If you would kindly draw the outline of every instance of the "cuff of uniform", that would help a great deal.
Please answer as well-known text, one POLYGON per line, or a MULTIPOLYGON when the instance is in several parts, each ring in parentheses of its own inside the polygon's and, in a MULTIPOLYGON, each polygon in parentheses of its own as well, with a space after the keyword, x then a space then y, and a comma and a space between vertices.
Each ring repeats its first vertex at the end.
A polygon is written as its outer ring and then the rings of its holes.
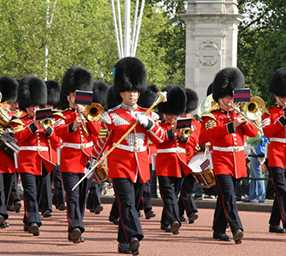
POLYGON ((68 128, 69 132, 75 132, 76 129, 75 128, 73 123, 71 123, 68 128))
POLYGON ((226 126, 228 133, 235 133, 235 130, 234 123, 230 122, 231 123, 227 123, 226 126))
POLYGON ((286 118, 283 116, 282 115, 279 119, 280 124, 284 126, 286 125, 286 118))
POLYGON ((167 132, 167 136, 169 140, 171 140, 175 139, 176 134, 175 133, 173 130, 168 130, 167 132))
POLYGON ((46 130, 45 135, 48 137, 52 135, 53 131, 54 130, 50 127, 49 126, 46 130))
POLYGON ((33 123, 29 125, 29 128, 33 134, 34 133, 37 131, 37 126, 33 123))
POLYGON ((153 121, 149 120, 148 119, 148 123, 146 127, 145 128, 146 130, 150 130, 153 125, 153 121))

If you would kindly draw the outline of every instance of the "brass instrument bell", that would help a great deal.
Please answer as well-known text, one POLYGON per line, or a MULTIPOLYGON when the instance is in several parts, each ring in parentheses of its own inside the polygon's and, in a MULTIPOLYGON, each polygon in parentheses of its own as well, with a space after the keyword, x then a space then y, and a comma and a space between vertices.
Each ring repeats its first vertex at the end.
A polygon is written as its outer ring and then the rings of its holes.
POLYGON ((47 119, 40 120, 40 124, 45 130, 48 129, 48 128, 53 126, 54 124, 54 120, 51 118, 45 118, 47 119))
POLYGON ((98 103, 92 103, 92 104, 87 106, 85 109, 84 114, 85 118, 89 121, 98 121, 101 117, 101 116, 104 111, 104 109, 102 105, 98 103))

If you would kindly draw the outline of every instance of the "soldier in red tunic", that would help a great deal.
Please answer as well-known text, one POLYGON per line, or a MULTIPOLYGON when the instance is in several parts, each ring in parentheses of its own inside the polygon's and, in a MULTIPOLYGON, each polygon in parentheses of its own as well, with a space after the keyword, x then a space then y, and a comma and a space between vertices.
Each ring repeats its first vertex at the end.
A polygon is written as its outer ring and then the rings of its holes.
POLYGON ((275 98, 276 104, 270 107, 267 112, 263 114, 263 127, 264 135, 269 138, 268 152, 267 156, 270 176, 272 177, 275 194, 271 216, 269 222, 269 231, 277 233, 286 233, 286 180, 285 176, 286 162, 286 128, 285 130, 286 121, 286 68, 280 68, 274 72, 269 88, 270 92, 275 98), (280 220, 282 221, 283 227, 280 227, 280 220))
MULTIPOLYGON (((7 204, 10 194, 12 182, 15 175, 16 167, 15 165, 16 161, 16 152, 11 151, 1 140, 0 147, 0 202, 0 228, 4 228, 8 226, 8 223, 4 220, 8 219, 7 204)), ((1 134, 7 132, 7 128, 9 128, 10 122, 12 118, 11 103, 15 102, 17 98, 18 82, 14 79, 7 77, 0 77, 0 85, 1 101, 0 105, 1 109, 0 122, 1 134)))
POLYGON ((202 129, 200 139, 202 144, 209 142, 212 147, 212 158, 213 166, 218 192, 217 203, 214 216, 213 229, 213 239, 228 241, 229 239, 225 232, 228 223, 230 227, 233 235, 234 242, 240 243, 243 236, 243 228, 238 213, 236 204, 235 187, 236 181, 241 178, 247 176, 246 161, 246 156, 244 150, 245 137, 248 136, 252 137, 256 136, 258 132, 253 123, 246 120, 241 115, 234 111, 233 106, 233 92, 234 88, 238 88, 244 86, 244 77, 240 70, 235 68, 226 68, 217 73, 213 83, 213 98, 219 105, 219 109, 212 111, 207 115, 203 116, 202 129))
MULTIPOLYGON (((44 200, 45 204, 42 205, 47 207, 44 207, 42 212, 44 217, 49 217, 51 214, 51 200, 57 209, 61 210, 65 210, 65 201, 63 184, 62 180, 62 176, 60 172, 58 154, 61 145, 61 141, 59 137, 57 137, 56 140, 50 141, 52 157, 52 161, 55 163, 55 167, 52 172, 52 179, 46 179, 44 183, 47 186, 42 186, 44 189, 43 193, 47 195, 44 200), (51 186, 53 192, 51 197, 49 192, 51 190, 51 186)), ((58 126, 64 123, 64 117, 60 110, 57 109, 58 105, 60 101, 61 87, 57 81, 51 80, 46 81, 48 97, 47 107, 53 108, 53 112, 52 121, 54 127, 58 126)))
POLYGON ((20 148, 18 155, 18 172, 20 173, 24 191, 24 230, 29 232, 36 236, 39 236, 39 228, 41 225, 41 220, 39 214, 39 208, 37 199, 38 195, 37 188, 37 183, 40 182, 41 175, 46 175, 50 172, 54 165, 50 157, 49 138, 55 136, 54 131, 52 127, 44 127, 39 121, 35 119, 35 113, 41 106, 45 106, 47 103, 47 88, 45 82, 33 76, 27 76, 22 79, 20 83, 19 94, 19 107, 27 113, 21 117, 22 126, 15 129, 15 137, 20 148))
MULTIPOLYGON (((191 113, 197 109, 199 100, 196 92, 191 89, 187 88, 185 89, 187 98, 186 104, 186 108, 185 113, 180 118, 186 118, 191 119, 191 126, 183 129, 183 133, 179 138, 181 141, 186 142, 185 145, 187 157, 187 164, 199 148, 199 138, 201 126, 200 121, 191 113), (188 135, 184 135, 185 132, 188 135)), ((181 221, 184 221, 184 212, 185 210, 188 218, 188 223, 191 224, 198 218, 198 212, 195 201, 192 196, 195 183, 195 179, 191 173, 183 178, 181 187, 180 191, 179 202, 179 209, 180 217, 181 221)))
POLYGON ((61 95, 61 107, 64 111, 62 113, 64 117, 64 124, 55 127, 56 134, 60 137, 62 142, 60 154, 60 168, 62 175, 63 183, 66 195, 68 226, 68 240, 77 243, 85 241, 82 234, 85 230, 83 220, 85 208, 87 189, 87 182, 86 178, 73 192, 72 188, 84 175, 86 166, 91 159, 94 152, 94 147, 93 139, 98 134, 97 123, 86 120, 83 116, 84 109, 85 107, 76 103, 76 90, 88 91, 92 92, 92 77, 89 71, 77 66, 73 66, 64 73, 61 95))
POLYGON ((167 133, 149 116, 145 115, 146 109, 138 106, 137 103, 140 92, 145 90, 146 86, 146 73, 145 68, 142 62, 136 58, 128 57, 118 61, 114 69, 114 88, 122 99, 122 103, 114 108, 109 110, 103 114, 103 128, 107 129, 109 134, 107 138, 98 140, 96 147, 99 158, 102 154, 103 150, 109 148, 121 138, 131 126, 137 122, 136 128, 126 136, 121 143, 117 145, 108 158, 108 176, 112 181, 120 216, 118 234, 118 239, 119 244, 118 251, 121 253, 132 253, 135 255, 139 254, 139 242, 143 237, 137 209, 138 201, 142 194, 142 184, 146 183, 150 178, 149 161, 148 157, 147 144, 148 139, 155 141, 162 142, 167 139, 167 133))
MULTIPOLYGON (((181 178, 186 175, 190 174, 190 170, 187 165, 185 142, 180 141, 175 135, 173 138, 157 145, 156 166, 156 175, 158 176, 160 193, 164 204, 161 219, 161 229, 174 234, 178 234, 181 225, 180 220, 178 204, 177 190, 180 186, 181 178)), ((162 121, 161 125, 163 129, 167 131, 176 129, 176 122, 179 115, 184 113, 186 105, 186 95, 184 89, 178 86, 169 86, 166 88, 167 92, 167 102, 159 103, 158 108, 162 121)))

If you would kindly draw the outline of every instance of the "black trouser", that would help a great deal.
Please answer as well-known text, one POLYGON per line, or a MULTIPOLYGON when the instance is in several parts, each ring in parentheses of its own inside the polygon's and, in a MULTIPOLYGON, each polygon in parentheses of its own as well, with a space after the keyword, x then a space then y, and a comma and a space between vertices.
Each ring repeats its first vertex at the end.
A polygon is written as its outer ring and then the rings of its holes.
POLYGON ((60 206, 65 204, 65 198, 63 184, 62 179, 62 175, 60 171, 59 166, 56 166, 53 171, 52 173, 53 187, 53 196, 52 201, 53 203, 56 207, 57 208, 60 206))
POLYGON ((17 202, 21 201, 20 190, 19 192, 18 184, 18 180, 19 178, 17 173, 13 173, 11 177, 11 190, 8 198, 7 199, 7 207, 13 209, 14 209, 14 205, 16 201, 17 202))
POLYGON ((109 217, 111 219, 118 219, 119 217, 119 211, 116 198, 115 196, 113 203, 112 202, 112 206, 109 217))
POLYGON ((150 181, 143 184, 143 194, 140 201, 139 210, 141 210, 143 209, 145 213, 146 213, 152 210, 151 192, 151 186, 150 181))
POLYGON ((4 174, 2 173, 0 173, 0 215, 2 215, 6 220, 8 217, 6 201, 5 193, 4 180, 4 174))
POLYGON ((7 210, 8 202, 11 192, 13 177, 16 174, 4 173, 0 173, 0 215, 1 215, 6 219, 8 218, 8 214, 7 210))
POLYGON ((243 230, 243 228, 239 217, 236 203, 235 186, 236 180, 232 176, 226 175, 216 175, 216 184, 218 191, 218 195, 216 207, 214 215, 213 227, 213 231, 219 233, 225 233, 226 228, 228 222, 233 233, 239 229, 243 230))
POLYGON ((25 173, 21 173, 21 179, 24 191, 24 217, 23 221, 25 225, 30 225, 33 223, 37 223, 39 227, 41 225, 41 221, 39 213, 39 209, 37 197, 37 184, 39 177, 31 174, 25 173))
POLYGON ((67 210, 68 226, 68 231, 70 231, 74 229, 75 228, 79 228, 83 233, 85 229, 83 221, 85 209, 87 189, 87 181, 86 179, 82 182, 80 184, 73 192, 72 190, 73 186, 82 178, 84 174, 68 173, 62 173, 63 183, 66 195, 67 210))
POLYGON ((115 194, 120 217, 119 222, 118 233, 118 237, 117 239, 119 243, 129 243, 132 237, 136 237, 140 240, 142 240, 144 236, 143 235, 137 209, 136 209, 139 205, 139 201, 142 194, 142 184, 138 183, 132 183, 129 179, 125 178, 116 178, 112 180, 115 194))
POLYGON ((91 181, 91 183, 89 187, 89 192, 88 194, 86 207, 91 211, 95 211, 97 207, 101 205, 101 185, 96 183, 93 181, 91 181))
POLYGON ((181 185, 181 190, 179 198, 179 212, 180 216, 183 216, 184 214, 184 210, 185 210, 188 217, 191 217, 192 214, 198 212, 195 202, 192 196, 195 180, 191 174, 189 174, 189 175, 183 178, 182 187, 181 185))
POLYGON ((157 189, 157 179, 156 172, 157 171, 153 170, 152 169, 150 166, 151 170, 151 178, 149 182, 150 183, 151 197, 156 198, 158 198, 157 189))
POLYGON ((161 224, 165 226, 172 224, 174 221, 178 221, 180 223, 179 213, 178 202, 178 197, 176 192, 179 185, 177 185, 181 182, 181 178, 173 177, 162 176, 158 176, 160 193, 164 204, 161 219, 161 224))
POLYGON ((44 166, 42 170, 42 174, 39 178, 38 187, 38 195, 39 211, 43 213, 48 210, 52 212, 52 200, 51 181, 51 176, 50 174, 44 166))
POLYGON ((270 167, 270 172, 273 183, 274 191, 275 194, 273 203, 272 210, 269 222, 269 224, 275 226, 280 225, 280 220, 281 220, 284 227, 286 227, 286 170, 281 168, 276 168, 270 167))

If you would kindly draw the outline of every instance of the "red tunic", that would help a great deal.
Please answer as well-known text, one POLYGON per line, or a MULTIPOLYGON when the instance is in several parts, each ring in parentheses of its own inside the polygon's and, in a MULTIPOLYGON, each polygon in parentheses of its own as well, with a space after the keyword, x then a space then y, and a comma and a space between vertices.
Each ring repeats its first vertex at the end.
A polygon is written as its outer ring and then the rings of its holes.
MULTIPOLYGON (((135 128, 111 153, 108 158, 108 174, 110 178, 127 178, 136 183, 138 177, 140 177, 140 182, 144 183, 150 179, 149 159, 148 156, 147 144, 148 138, 155 142, 162 142, 167 139, 167 133, 154 121, 152 127, 148 130, 144 129, 141 125, 137 124, 135 128)), ((104 150, 112 146, 113 143, 117 142, 136 121, 134 115, 139 112, 143 113, 147 110, 136 105, 136 108, 131 108, 122 104, 104 113, 103 123, 103 127, 108 129, 110 135, 104 139, 98 139, 96 146, 96 150, 99 158, 104 150)))
MULTIPOLYGON (((0 160, 1 158, 0 165, 0 173, 9 173, 11 174, 16 172, 16 168, 15 165, 17 160, 16 155, 16 154, 13 156, 9 156, 4 150, 0 149, 0 160)), ((10 115, 12 116, 13 113, 11 111, 10 115)))
POLYGON ((268 146, 268 163, 269 167, 276 167, 286 169, 286 129, 284 125, 279 121, 283 114, 283 109, 278 106, 274 106, 269 109, 268 113, 264 113, 262 117, 263 121, 263 127, 264 135, 269 138, 270 142, 268 146))
POLYGON ((213 166, 215 175, 230 175, 236 178, 239 178, 247 176, 246 159, 246 155, 244 150, 245 136, 254 137, 258 134, 258 130, 252 123, 248 122, 242 124, 234 129, 232 123, 234 119, 239 114, 232 112, 227 113, 219 110, 218 111, 214 111, 209 115, 203 117, 200 139, 200 144, 210 143, 212 147, 212 151, 211 151, 213 166))
MULTIPOLYGON (((200 124, 197 120, 193 120, 190 129, 191 134, 188 139, 185 143, 181 142, 175 138, 171 141, 167 141, 158 145, 157 146, 156 169, 156 175, 158 176, 179 177, 186 176, 191 173, 191 169, 187 165, 189 161, 195 152, 195 148, 198 143, 198 139, 200 130, 200 124)), ((171 129, 171 125, 165 123, 161 126, 166 130, 171 129)))
POLYGON ((44 164, 47 170, 50 171, 52 170, 54 165, 51 159, 51 152, 50 146, 48 142, 48 138, 55 136, 53 131, 50 136, 45 136, 45 131, 41 129, 33 132, 30 127, 34 120, 27 115, 23 117, 22 116, 21 120, 24 126, 21 130, 15 132, 15 137, 20 148, 18 155, 18 173, 29 173, 35 175, 41 175, 42 169, 42 164, 44 164))
POLYGON ((98 131, 97 123, 91 122, 87 122, 86 126, 88 133, 84 132, 83 126, 78 127, 75 131, 71 130, 71 124, 75 121, 76 117, 76 112, 70 109, 63 112, 65 123, 55 128, 55 132, 61 139, 62 143, 60 153, 60 169, 62 172, 77 173, 83 173, 88 161, 89 161, 94 152, 93 149, 94 144, 92 139, 98 131))

